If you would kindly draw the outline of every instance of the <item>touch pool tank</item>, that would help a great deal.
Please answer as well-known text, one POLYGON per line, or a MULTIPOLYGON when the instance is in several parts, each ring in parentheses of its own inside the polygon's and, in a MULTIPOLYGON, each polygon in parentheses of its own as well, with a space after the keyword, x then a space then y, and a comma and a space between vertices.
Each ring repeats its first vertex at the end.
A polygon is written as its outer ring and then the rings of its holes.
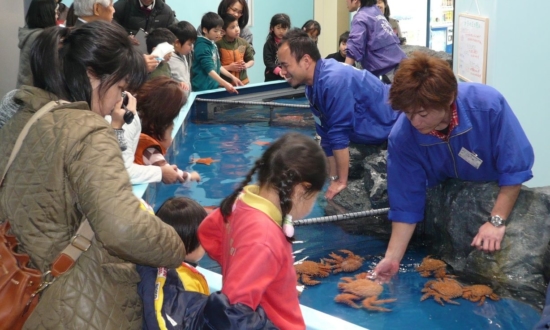
MULTIPOLYGON (((134 191, 156 209, 170 196, 186 196, 194 199, 204 206, 216 206, 242 181, 255 161, 273 140, 290 131, 297 131, 314 137, 313 121, 309 109, 309 104, 302 89, 293 89, 284 82, 276 82, 249 86, 239 89, 239 95, 230 95, 222 90, 192 93, 187 104, 182 110, 175 122, 174 141, 167 155, 168 161, 182 169, 198 171, 203 178, 200 183, 166 185, 161 183, 156 184, 135 186, 134 191), (211 157, 214 161, 211 165, 195 163, 195 159, 211 157), (291 103, 292 107, 278 105, 291 103)), ((355 233, 336 222, 296 227, 295 259, 318 261, 342 249, 349 250, 365 259, 363 266, 353 273, 341 273, 318 279, 322 284, 305 288, 300 298, 302 309, 308 329, 398 329, 402 328, 449 329, 531 329, 540 317, 538 310, 523 302, 507 298, 496 301, 488 301, 481 306, 463 299, 456 299, 459 305, 450 304, 440 305, 431 298, 420 303, 421 291, 428 279, 421 277, 415 269, 427 253, 420 247, 412 247, 407 251, 398 276, 385 286, 379 299, 398 299, 393 303, 382 304, 392 312, 375 312, 354 308, 334 302, 334 297, 339 293, 338 284, 343 276, 351 276, 372 269, 381 258, 387 246, 387 241, 355 233)), ((199 265, 213 291, 221 290, 220 267, 206 256, 199 265)), ((322 193, 309 217, 323 216, 325 203, 322 193)))

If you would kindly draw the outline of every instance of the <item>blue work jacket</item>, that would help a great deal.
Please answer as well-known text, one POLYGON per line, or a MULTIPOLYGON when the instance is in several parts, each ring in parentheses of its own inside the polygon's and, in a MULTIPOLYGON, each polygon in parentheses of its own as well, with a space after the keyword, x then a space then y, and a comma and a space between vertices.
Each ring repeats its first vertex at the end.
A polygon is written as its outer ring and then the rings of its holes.
POLYGON ((412 126, 405 114, 401 114, 390 134, 388 141, 388 191, 390 206, 389 218, 394 221, 409 223, 416 223, 423 220, 427 187, 434 186, 449 178, 478 182, 496 181, 501 186, 508 186, 520 184, 532 178, 532 168, 534 161, 533 149, 516 117, 504 97, 492 87, 473 83, 459 83, 456 104, 459 123, 451 132, 450 138, 446 141, 428 134, 422 134, 412 126), (476 158, 482 162, 477 169, 476 158))
POLYGON ((350 142, 362 144, 380 144, 386 141, 393 125, 398 117, 398 113, 392 109, 388 102, 389 86, 384 84, 376 77, 366 70, 360 70, 332 59, 321 59, 316 63, 313 86, 306 86, 306 95, 310 103, 315 120, 317 133, 321 136, 321 145, 327 156, 333 156, 333 150, 339 150, 347 148, 350 142))

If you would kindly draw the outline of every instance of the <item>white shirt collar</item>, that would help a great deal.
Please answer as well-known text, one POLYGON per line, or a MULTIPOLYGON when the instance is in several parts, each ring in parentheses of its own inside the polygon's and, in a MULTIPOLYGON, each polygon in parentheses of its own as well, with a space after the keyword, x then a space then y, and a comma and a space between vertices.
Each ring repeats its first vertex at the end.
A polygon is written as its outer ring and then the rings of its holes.
POLYGON ((146 7, 147 9, 152 10, 154 8, 156 0, 152 0, 154 1, 150 4, 152 5, 146 6, 144 5, 141 0, 139 0, 141 8, 142 7, 146 7))

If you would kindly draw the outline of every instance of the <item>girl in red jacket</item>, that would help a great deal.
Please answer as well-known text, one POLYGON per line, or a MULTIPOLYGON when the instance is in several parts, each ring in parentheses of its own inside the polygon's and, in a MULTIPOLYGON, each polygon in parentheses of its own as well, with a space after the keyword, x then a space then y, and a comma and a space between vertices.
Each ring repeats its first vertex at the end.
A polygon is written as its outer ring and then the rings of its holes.
POLYGON ((323 151, 312 138, 296 133, 290 133, 285 135, 268 148, 261 158, 257 161, 240 187, 222 202, 221 207, 209 215, 199 227, 199 240, 210 257, 220 263, 222 271, 223 281, 222 293, 229 299, 230 304, 243 304, 254 310, 261 306, 274 325, 281 329, 306 329, 300 309, 296 287, 296 274, 293 266, 292 247, 294 232, 292 225, 292 218, 299 219, 310 213, 315 201, 327 178, 327 165, 323 151), (258 185, 248 185, 256 172, 259 180, 258 185))

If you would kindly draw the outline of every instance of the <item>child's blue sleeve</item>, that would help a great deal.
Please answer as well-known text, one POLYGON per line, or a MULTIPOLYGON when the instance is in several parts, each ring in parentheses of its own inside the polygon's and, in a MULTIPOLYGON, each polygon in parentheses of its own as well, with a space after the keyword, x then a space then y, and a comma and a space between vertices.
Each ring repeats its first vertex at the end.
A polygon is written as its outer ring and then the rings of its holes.
POLYGON ((143 329, 152 330, 160 330, 157 319, 154 307, 155 291, 155 284, 157 273, 157 268, 147 266, 137 265, 136 268, 142 280, 138 284, 138 292, 143 303, 143 329))

